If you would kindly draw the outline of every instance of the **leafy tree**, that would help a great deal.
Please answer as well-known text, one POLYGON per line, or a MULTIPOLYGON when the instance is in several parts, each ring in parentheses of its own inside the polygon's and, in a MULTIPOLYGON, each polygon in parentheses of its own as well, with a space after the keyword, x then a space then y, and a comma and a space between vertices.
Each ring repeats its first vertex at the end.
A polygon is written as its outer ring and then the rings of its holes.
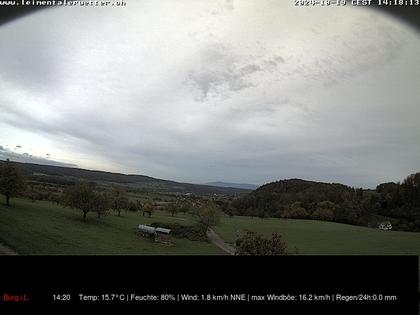
POLYGON ((87 183, 79 183, 69 188, 64 192, 63 201, 64 205, 73 208, 81 210, 83 214, 83 220, 86 221, 87 215, 88 213, 97 210, 97 193, 91 185, 87 183))
POLYGON ((246 231, 245 235, 241 238, 236 241, 236 251, 235 255, 259 256, 266 255, 286 255, 286 250, 287 246, 286 242, 282 240, 281 235, 274 233, 272 234, 271 238, 266 238, 262 235, 256 233, 252 231, 246 231))
POLYGON ((166 207, 166 210, 170 213, 172 217, 177 213, 181 211, 181 206, 179 201, 175 201, 177 202, 173 202, 169 203, 166 207))
POLYGON ((295 202, 291 205, 284 211, 283 216, 283 217, 288 218, 290 218, 303 219, 308 217, 308 213, 304 207, 303 207, 301 202, 295 202))
POLYGON ((143 208, 143 207, 140 201, 138 200, 136 200, 136 202, 129 201, 128 208, 129 211, 133 212, 137 212, 142 210, 143 208))
POLYGON ((327 221, 332 221, 334 218, 334 213, 331 209, 325 208, 320 208, 316 210, 310 215, 311 219, 327 221))
POLYGON ((414 206, 420 206, 420 173, 416 173, 416 174, 409 175, 404 181, 402 186, 403 186, 405 198, 407 203, 414 206))
POLYGON ((106 215, 109 210, 110 210, 111 202, 110 198, 109 198, 108 194, 105 193, 95 192, 94 197, 93 195, 94 201, 94 206, 92 210, 92 211, 97 213, 97 217, 100 219, 101 215, 106 215))
POLYGON ((335 217, 335 211, 336 205, 333 203, 329 201, 323 201, 317 204, 317 209, 311 214, 311 218, 314 219, 319 220, 332 221, 335 217))
POLYGON ((397 183, 391 182, 386 182, 388 183, 383 183, 378 185, 376 188, 376 192, 380 193, 380 194, 392 192, 397 189, 399 185, 397 183))
POLYGON ((223 210, 229 217, 230 218, 234 216, 236 211, 235 212, 235 208, 232 204, 232 201, 229 201, 224 205, 222 207, 223 210))
POLYGON ((336 207, 335 212, 335 221, 343 223, 352 224, 359 224, 359 220, 361 215, 361 208, 359 203, 354 200, 350 201, 347 201, 343 203, 336 207))
POLYGON ((34 203, 36 200, 36 196, 34 188, 34 187, 33 183, 30 187, 30 191, 27 193, 27 197, 34 203))
POLYGON ((126 191, 120 188, 114 187, 110 193, 111 209, 117 211, 119 217, 120 215, 121 217, 121 211, 128 208, 129 202, 128 196, 126 191))
POLYGON ((183 201, 180 206, 180 213, 181 211, 184 215, 190 211, 192 207, 192 204, 188 201, 183 201))
POLYGON ((141 200, 136 200, 136 206, 138 211, 139 211, 143 210, 143 204, 139 201, 141 200))
POLYGON ((150 218, 153 212, 155 207, 154 206, 152 203, 146 203, 143 207, 143 215, 144 217, 145 213, 149 213, 148 214, 150 218))
POLYGON ((166 211, 167 211, 173 216, 177 213, 181 213, 185 214, 190 211, 193 206, 191 203, 185 200, 175 200, 177 201, 168 203, 166 207, 165 206, 166 211))
POLYGON ((210 202, 196 209, 195 213, 194 213, 198 224, 200 224, 205 232, 207 232, 210 227, 218 225, 220 222, 220 210, 214 203, 210 202))
POLYGON ((26 184, 24 177, 21 174, 16 167, 13 166, 7 158, 5 163, 0 168, 0 193, 6 196, 6 205, 9 206, 10 204, 10 198, 14 197, 25 190, 26 184))

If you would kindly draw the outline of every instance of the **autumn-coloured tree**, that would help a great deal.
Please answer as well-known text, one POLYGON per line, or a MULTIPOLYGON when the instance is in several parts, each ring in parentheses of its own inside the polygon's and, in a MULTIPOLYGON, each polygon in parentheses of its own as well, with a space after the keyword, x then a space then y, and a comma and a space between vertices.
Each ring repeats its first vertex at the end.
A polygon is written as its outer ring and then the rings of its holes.
POLYGON ((146 203, 143 207, 143 216, 144 216, 146 212, 150 218, 151 217, 153 212, 155 208, 153 204, 151 203, 146 203))
POLYGON ((245 235, 241 238, 236 241, 236 255, 258 256, 271 255, 285 255, 287 246, 286 242, 282 240, 281 235, 274 233, 272 234, 271 238, 266 238, 262 235, 252 231, 246 231, 245 235))
POLYGON ((210 202, 208 203, 203 205, 195 210, 194 214, 197 220, 198 224, 202 226, 204 231, 207 232, 210 227, 217 225, 220 223, 220 211, 218 207, 214 203, 210 202))

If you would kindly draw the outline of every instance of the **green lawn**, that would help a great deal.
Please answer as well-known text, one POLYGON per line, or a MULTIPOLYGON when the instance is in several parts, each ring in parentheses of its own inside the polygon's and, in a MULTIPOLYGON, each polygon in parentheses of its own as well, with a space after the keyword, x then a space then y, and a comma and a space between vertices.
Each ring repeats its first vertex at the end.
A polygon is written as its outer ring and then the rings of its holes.
POLYGON ((110 254, 159 255, 163 254, 182 255, 225 254, 219 249, 208 242, 189 241, 185 239, 173 239, 175 245, 169 246, 159 244, 136 235, 136 228, 139 223, 148 224, 154 222, 179 222, 185 224, 192 224, 191 219, 187 216, 180 215, 176 217, 172 217, 166 213, 155 213, 151 219, 137 213, 123 212, 121 218, 112 213, 102 219, 97 219, 95 214, 88 214, 88 222, 83 222, 80 211, 59 206, 50 202, 38 201, 34 203, 23 199, 12 199, 10 208, 0 204, 0 241, 14 249, 20 254, 54 254, 84 255, 89 254, 110 254))
POLYGON ((272 218, 268 219, 253 218, 247 217, 235 217, 231 218, 225 217, 221 225, 214 229, 222 238, 229 242, 233 243, 236 237, 237 230, 241 235, 246 228, 266 235, 276 232, 280 233, 287 242, 290 252, 297 246, 299 254, 336 254, 340 255, 345 254, 378 255, 411 254, 420 255, 420 233, 392 231, 385 231, 364 227, 328 222, 308 220, 276 219, 272 218))

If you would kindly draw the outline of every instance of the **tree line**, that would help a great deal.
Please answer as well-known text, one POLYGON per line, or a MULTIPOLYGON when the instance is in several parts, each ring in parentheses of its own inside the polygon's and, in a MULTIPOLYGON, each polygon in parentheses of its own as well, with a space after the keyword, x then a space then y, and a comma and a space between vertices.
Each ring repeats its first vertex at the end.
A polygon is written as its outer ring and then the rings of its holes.
POLYGON ((375 190, 365 190, 334 183, 333 184, 308 181, 297 179, 283 180, 267 184, 244 196, 225 201, 223 207, 229 215, 244 215, 263 218, 268 217, 323 220, 363 226, 377 226, 382 220, 390 220, 394 229, 406 231, 415 231, 420 232, 420 172, 407 177, 402 183, 386 183, 378 185, 375 190))
POLYGON ((78 209, 82 212, 84 221, 86 221, 88 212, 96 213, 98 218, 107 215, 109 211, 115 211, 120 217, 122 210, 130 210, 139 211, 144 207, 138 202, 136 203, 130 202, 126 191, 118 187, 115 187, 110 190, 106 190, 104 191, 96 189, 96 186, 90 183, 82 182, 68 188, 64 191, 61 202, 65 206, 78 209))

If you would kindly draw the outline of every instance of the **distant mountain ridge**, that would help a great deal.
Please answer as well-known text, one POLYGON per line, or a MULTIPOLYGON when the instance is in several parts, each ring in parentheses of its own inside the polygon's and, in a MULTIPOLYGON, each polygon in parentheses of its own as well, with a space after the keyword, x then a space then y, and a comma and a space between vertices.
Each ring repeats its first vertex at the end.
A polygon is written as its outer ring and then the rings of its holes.
POLYGON ((237 188, 241 189, 254 190, 258 188, 259 186, 254 184, 240 183, 233 183, 218 181, 214 182, 209 182, 204 184, 206 185, 220 187, 224 187, 237 188))
MULTIPOLYGON (((28 163, 12 162, 17 167, 22 170, 26 177, 31 180, 49 183, 53 183, 65 185, 70 185, 82 180, 95 182, 108 183, 113 183, 127 186, 134 189, 142 189, 166 192, 206 194, 240 194, 247 193, 251 190, 231 187, 219 187, 215 186, 186 183, 182 183, 168 180, 159 179, 143 175, 131 175, 101 171, 68 167, 45 165, 28 163)), ((0 164, 5 162, 0 160, 0 164)))

